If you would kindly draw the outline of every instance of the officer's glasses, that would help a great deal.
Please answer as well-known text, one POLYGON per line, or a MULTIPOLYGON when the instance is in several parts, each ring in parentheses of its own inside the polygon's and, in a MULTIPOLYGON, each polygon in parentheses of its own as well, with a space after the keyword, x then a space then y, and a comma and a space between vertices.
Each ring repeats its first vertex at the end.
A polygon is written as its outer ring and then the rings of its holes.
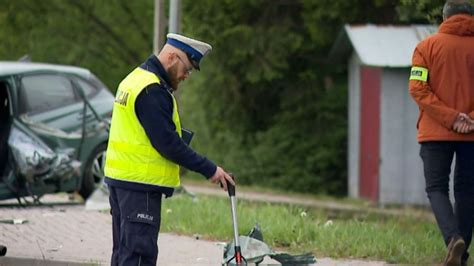
POLYGON ((189 76, 191 75, 193 71, 193 67, 192 66, 186 67, 186 64, 177 53, 176 55, 177 57, 186 68, 185 70, 188 77, 189 76))

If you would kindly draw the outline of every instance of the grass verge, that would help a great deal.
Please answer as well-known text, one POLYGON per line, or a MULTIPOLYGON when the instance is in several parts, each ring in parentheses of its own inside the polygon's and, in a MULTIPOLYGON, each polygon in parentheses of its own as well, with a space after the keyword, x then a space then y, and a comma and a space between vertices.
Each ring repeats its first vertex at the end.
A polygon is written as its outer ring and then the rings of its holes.
MULTIPOLYGON (((256 223, 260 223, 265 242, 277 250, 285 250, 293 253, 312 252, 318 257, 347 258, 353 258, 385 261, 389 263, 413 263, 417 264, 434 263, 442 261, 444 257, 445 249, 435 222, 408 217, 390 217, 372 214, 354 216, 341 212, 337 213, 305 207, 285 204, 274 204, 262 202, 252 202, 239 199, 237 211, 240 234, 245 234, 251 230, 256 223)), ((177 195, 164 201, 162 209, 162 232, 172 232, 189 235, 200 235, 207 239, 223 241, 230 241, 233 236, 232 222, 229 199, 220 197, 200 196, 194 199, 186 195, 177 195)))

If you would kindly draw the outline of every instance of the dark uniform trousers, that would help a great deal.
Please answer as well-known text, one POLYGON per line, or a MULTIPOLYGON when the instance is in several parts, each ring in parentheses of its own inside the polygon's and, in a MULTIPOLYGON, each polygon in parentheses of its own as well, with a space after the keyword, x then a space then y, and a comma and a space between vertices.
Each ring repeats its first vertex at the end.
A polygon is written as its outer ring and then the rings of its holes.
POLYGON ((439 227, 443 235, 444 240, 447 246, 452 236, 459 235, 464 239, 466 245, 466 251, 463 256, 464 262, 469 256, 467 250, 471 242, 472 234, 472 230, 474 223, 474 142, 470 141, 433 141, 421 143, 420 155, 424 164, 424 172, 426 184, 426 190, 431 206, 439 227), (449 177, 454 154, 456 154, 454 173, 454 198, 455 198, 454 211, 449 198, 449 177))
POLYGON ((156 192, 137 191, 124 189, 112 186, 109 186, 110 195, 109 200, 111 207, 113 235, 113 251, 111 261, 111 265, 115 266, 144 265, 156 265, 158 253, 158 248, 157 243, 160 226, 162 193, 156 192))

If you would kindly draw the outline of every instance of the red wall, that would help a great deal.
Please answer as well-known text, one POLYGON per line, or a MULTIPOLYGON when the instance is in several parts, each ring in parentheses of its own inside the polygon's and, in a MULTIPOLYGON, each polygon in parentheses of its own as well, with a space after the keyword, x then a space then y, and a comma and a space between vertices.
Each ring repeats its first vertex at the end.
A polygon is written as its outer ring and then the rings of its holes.
POLYGON ((380 68, 366 67, 361 67, 361 88, 361 97, 360 152, 360 169, 359 192, 361 197, 377 202, 379 198, 379 173, 380 151, 380 109, 381 75, 382 71, 380 68))

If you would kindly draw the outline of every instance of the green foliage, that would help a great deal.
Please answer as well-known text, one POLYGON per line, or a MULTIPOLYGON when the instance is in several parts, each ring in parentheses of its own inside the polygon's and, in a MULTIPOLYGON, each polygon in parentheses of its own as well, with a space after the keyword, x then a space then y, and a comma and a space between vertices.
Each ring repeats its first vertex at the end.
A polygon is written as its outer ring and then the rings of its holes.
MULTIPOLYGON (((396 7, 400 1, 396 0, 365 0, 363 1, 357 0, 335 1, 327 0, 302 0, 304 8, 302 14, 306 26, 310 34, 310 40, 319 45, 331 45, 335 37, 336 33, 340 31, 343 24, 380 23, 382 24, 393 23, 397 21, 397 16, 396 7)), ((324 54, 326 51, 322 51, 324 54)))
POLYGON ((438 24, 442 22, 442 8, 445 2, 444 0, 401 0, 402 5, 398 9, 400 16, 400 20, 407 22, 419 22, 423 23, 427 21, 431 23, 438 23, 438 24))
POLYGON ((308 90, 302 90, 292 95, 282 96, 290 98, 284 104, 283 111, 276 115, 272 127, 267 130, 256 135, 256 147, 251 151, 258 167, 255 171, 255 176, 266 176, 270 179, 258 183, 263 184, 268 182, 277 187, 307 192, 336 194, 345 191, 345 183, 340 182, 345 178, 346 150, 346 113, 347 91, 341 86, 328 91, 308 90))
POLYGON ((184 21, 185 30, 213 44, 214 50, 206 60, 199 81, 188 84, 182 94, 182 113, 186 124, 197 131, 196 145, 199 150, 203 149, 220 163, 237 174, 240 182, 279 186, 295 190, 317 192, 343 192, 345 171, 345 115, 346 93, 342 88, 325 90, 321 80, 325 77, 321 64, 315 63, 323 58, 316 55, 321 52, 308 39, 308 32, 303 23, 301 13, 304 8, 299 2, 276 1, 269 5, 263 1, 230 1, 225 4, 210 0, 198 5, 186 5, 184 11, 187 15, 184 21), (185 106, 191 106, 198 112, 191 112, 185 106), (330 121, 331 115, 339 121, 330 121))
POLYGON ((33 61, 77 65, 91 69, 96 74, 114 91, 120 80, 133 68, 151 53, 152 45, 153 13, 153 3, 149 1, 129 1, 123 0, 103 1, 83 0, 79 1, 69 0, 44 0, 40 1, 17 0, 13 1, 0 1, 0 23, 2 27, 0 34, 2 42, 0 46, 0 59, 5 60, 16 60, 26 54, 30 55, 33 61))
MULTIPOLYGON (((415 23, 425 23, 427 22, 435 24, 440 24, 442 21, 442 11, 445 0, 401 0, 401 4, 398 8, 399 17, 401 21, 415 23)), ((470 1, 474 6, 474 0, 470 1)))

